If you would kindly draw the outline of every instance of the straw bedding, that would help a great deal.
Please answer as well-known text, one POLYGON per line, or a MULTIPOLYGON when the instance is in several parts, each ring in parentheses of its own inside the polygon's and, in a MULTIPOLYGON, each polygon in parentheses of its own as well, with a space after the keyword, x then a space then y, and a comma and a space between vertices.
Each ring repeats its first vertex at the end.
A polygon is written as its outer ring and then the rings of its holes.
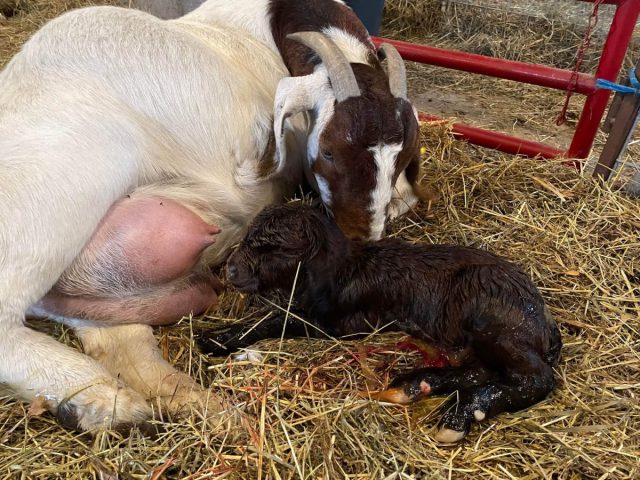
MULTIPOLYGON (((271 311, 287 307, 287 297, 243 297, 229 290, 222 295, 220 307, 203 318, 184 319, 178 326, 158 329, 158 338, 166 357, 224 396, 241 411, 241 425, 233 431, 211 424, 198 412, 155 421, 156 436, 146 436, 137 430, 126 436, 105 430, 93 438, 61 429, 50 416, 8 398, 0 399, 0 479, 56 479, 299 478, 408 478, 631 479, 640 477, 640 240, 640 201, 623 193, 616 184, 602 185, 557 162, 522 159, 452 141, 445 123, 423 125, 424 181, 438 197, 429 205, 422 205, 394 225, 393 234, 413 242, 459 243, 490 250, 509 257, 524 267, 538 284, 562 330, 565 346, 557 374, 558 387, 549 398, 527 411, 505 414, 474 427, 468 438, 456 446, 441 446, 431 440, 444 398, 434 398, 406 407, 385 405, 356 397, 355 390, 382 387, 397 373, 421 364, 417 353, 396 351, 401 334, 373 335, 363 341, 271 340, 256 345, 265 357, 258 362, 203 358, 195 348, 194 337, 224 323, 247 317, 258 320, 271 311)), ((15 16, 0 21, 0 44, 4 60, 45 17, 82 2, 31 2, 18 29, 15 16)), ((34 327, 48 332, 80 349, 70 331, 43 321, 32 321, 34 327)), ((544 113, 533 111, 534 122, 544 123, 544 113)), ((495 91, 507 100, 510 92, 495 91)))

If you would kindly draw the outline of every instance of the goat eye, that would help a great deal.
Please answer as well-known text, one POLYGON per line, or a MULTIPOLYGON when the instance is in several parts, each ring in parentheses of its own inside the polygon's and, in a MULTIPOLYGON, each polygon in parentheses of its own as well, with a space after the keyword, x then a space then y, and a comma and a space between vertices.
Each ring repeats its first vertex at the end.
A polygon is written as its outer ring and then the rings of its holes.
POLYGON ((322 150, 321 154, 324 159, 329 162, 333 163, 334 161, 332 154, 327 150, 322 150))

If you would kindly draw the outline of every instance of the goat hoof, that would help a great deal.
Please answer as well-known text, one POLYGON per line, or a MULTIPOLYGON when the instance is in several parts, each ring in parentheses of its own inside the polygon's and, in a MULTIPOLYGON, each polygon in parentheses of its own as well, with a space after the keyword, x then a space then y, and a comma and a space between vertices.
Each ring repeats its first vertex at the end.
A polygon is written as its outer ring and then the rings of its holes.
POLYGON ((204 331, 196 341, 199 349, 202 353, 210 355, 214 357, 220 357, 227 356, 231 353, 235 352, 239 347, 236 343, 237 332, 233 332, 232 329, 227 327, 216 331, 204 331))
POLYGON ((208 407, 211 402, 212 408, 215 403, 212 396, 209 403, 208 392, 188 375, 181 372, 177 372, 164 378, 160 384, 157 390, 149 399, 160 408, 172 415, 179 415, 191 411, 192 409, 203 410, 203 407, 208 407))
POLYGON ((475 409, 473 413, 474 417, 477 422, 481 422, 481 421, 485 420, 486 416, 486 412, 483 411, 479 409, 475 409))
POLYGON ((405 405, 413 402, 419 398, 424 396, 428 396, 431 392, 431 388, 430 384, 423 380, 418 383, 406 383, 401 386, 391 388, 378 392, 372 393, 368 396, 373 399, 386 402, 405 405))
POLYGON ((120 431, 127 431, 134 425, 142 425, 152 417, 152 411, 143 396, 132 389, 118 386, 117 382, 114 378, 113 382, 105 383, 97 383, 77 392, 73 392, 60 402, 55 410, 58 421, 66 428, 82 431, 90 431, 105 427, 109 429, 120 431))
POLYGON ((440 443, 456 443, 463 439, 466 435, 466 431, 458 431, 444 427, 442 427, 435 436, 435 440, 440 443))
POLYGON ((407 395, 403 388, 390 388, 377 392, 363 392, 362 396, 368 397, 371 399, 383 402, 406 405, 412 402, 412 398, 407 395))
POLYGON ((234 354, 233 357, 234 361, 240 362, 244 361, 254 363, 261 363, 264 361, 264 357, 262 353, 252 350, 246 350, 239 353, 234 354))

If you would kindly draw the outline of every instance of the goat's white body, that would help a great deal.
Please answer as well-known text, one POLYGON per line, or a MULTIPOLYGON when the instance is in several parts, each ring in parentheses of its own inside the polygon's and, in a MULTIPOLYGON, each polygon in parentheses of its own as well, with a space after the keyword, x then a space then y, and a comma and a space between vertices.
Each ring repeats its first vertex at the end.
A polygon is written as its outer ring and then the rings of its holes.
MULTIPOLYGON (((159 354, 149 327, 138 325, 105 326, 71 318, 55 318, 75 328, 84 345, 87 356, 23 325, 26 310, 38 311, 41 299, 82 252, 111 206, 126 195, 158 197, 174 200, 223 230, 204 253, 206 262, 219 262, 244 233, 251 220, 265 206, 282 200, 300 181, 304 164, 309 181, 319 187, 327 204, 332 203, 325 179, 309 175, 307 158, 316 158, 320 131, 333 111, 334 97, 322 64, 310 76, 283 80, 288 74, 271 34, 268 0, 208 0, 199 8, 178 20, 164 21, 138 11, 98 6, 70 12, 44 26, 0 74, 0 382, 27 400, 43 395, 53 412, 71 406, 81 428, 94 428, 105 418, 119 423, 144 419, 151 414, 144 398, 154 394, 179 404, 206 401, 206 394, 190 378, 175 371, 159 354), (298 113, 317 108, 315 123, 298 113), (287 96, 302 103, 285 111, 287 96), (129 384, 123 388, 117 378, 129 384)), ((334 27, 325 30, 351 62, 366 63, 366 47, 347 33, 334 27)), ((387 181, 386 192, 378 192, 371 204, 376 208, 392 195, 387 181)), ((393 213, 398 214, 406 209, 403 202, 393 213)), ((394 160, 388 154, 376 162, 394 160)))
MULTIPOLYGON (((142 12, 111 7, 96 7, 70 12, 44 26, 0 74, 0 283, 0 381, 26 399, 44 395, 54 409, 72 390, 94 385, 73 397, 85 417, 80 423, 89 428, 114 409, 113 376, 99 363, 23 326, 25 311, 49 290, 82 249, 111 205, 128 193, 141 192, 176 199, 223 229, 215 244, 206 252, 209 261, 219 261, 244 232, 249 221, 266 205, 280 201, 289 188, 299 182, 299 162, 293 143, 291 169, 280 176, 289 182, 259 179, 258 164, 267 151, 272 129, 273 101, 278 82, 287 72, 275 51, 251 36, 227 25, 186 20, 162 21, 142 12)), ((124 405, 119 420, 134 419, 143 408, 135 397, 132 405, 124 405)), ((159 356, 148 361, 162 362, 159 356)))

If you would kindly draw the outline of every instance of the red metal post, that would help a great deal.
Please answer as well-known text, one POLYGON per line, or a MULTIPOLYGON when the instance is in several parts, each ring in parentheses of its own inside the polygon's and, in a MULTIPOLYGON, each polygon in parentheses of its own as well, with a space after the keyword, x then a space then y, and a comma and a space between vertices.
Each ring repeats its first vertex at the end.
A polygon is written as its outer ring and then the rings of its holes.
MULTIPOLYGON (((604 80, 616 81, 621 66, 636 23, 640 14, 640 0, 618 0, 618 7, 615 13, 595 76, 604 80)), ((584 106, 571 144, 566 155, 571 158, 586 158, 591 150, 595 136, 608 102, 610 91, 599 89, 594 93, 588 96, 584 106)))
MULTIPOLYGON (((611 4, 615 5, 619 4, 621 0, 603 0, 602 4, 611 4)), ((578 0, 580 1, 592 3, 593 3, 597 0, 578 0)))
POLYGON ((590 75, 579 73, 574 85, 573 72, 547 66, 508 60, 464 52, 456 51, 395 40, 377 38, 373 37, 374 44, 389 43, 396 47, 403 58, 407 60, 500 78, 566 91, 571 87, 574 91, 584 94, 590 94, 596 91, 594 78, 590 75))

